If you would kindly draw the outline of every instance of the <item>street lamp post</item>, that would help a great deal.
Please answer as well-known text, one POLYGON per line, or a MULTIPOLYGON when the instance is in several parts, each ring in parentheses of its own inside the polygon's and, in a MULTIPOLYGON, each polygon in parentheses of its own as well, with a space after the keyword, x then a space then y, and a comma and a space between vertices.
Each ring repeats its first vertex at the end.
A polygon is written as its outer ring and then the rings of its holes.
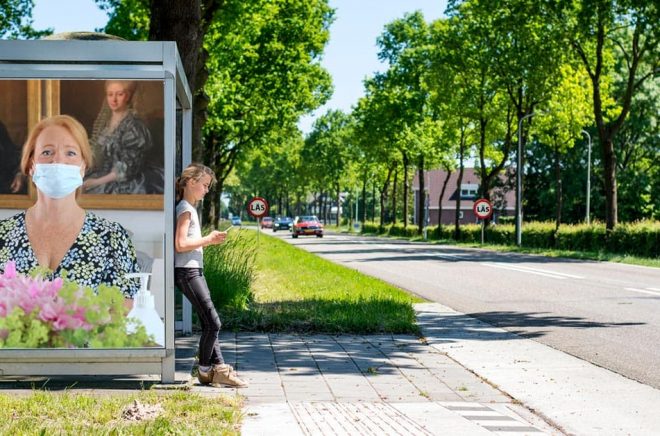
MULTIPOLYGON (((519 120, 518 127, 518 148, 516 170, 516 224, 515 228, 516 234, 516 245, 521 247, 522 237, 522 174, 523 170, 522 165, 522 122, 527 118, 537 115, 538 114, 533 112, 524 116, 519 120)), ((544 113, 538 113, 542 115, 544 113)))
POLYGON ((590 223, 590 179, 591 157, 592 144, 590 135, 585 129, 580 132, 587 136, 588 140, 588 145, 587 180, 587 184, 586 207, 586 222, 588 226, 590 223))

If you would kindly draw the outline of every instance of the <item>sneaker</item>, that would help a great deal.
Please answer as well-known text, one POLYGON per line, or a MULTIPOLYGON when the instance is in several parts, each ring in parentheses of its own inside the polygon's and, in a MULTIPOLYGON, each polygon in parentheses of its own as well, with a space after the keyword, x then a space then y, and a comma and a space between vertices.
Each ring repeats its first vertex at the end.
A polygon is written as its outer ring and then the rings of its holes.
POLYGON ((234 370, 230 365, 226 364, 220 365, 214 365, 212 370, 213 374, 212 381, 211 383, 215 386, 216 385, 221 385, 238 388, 243 388, 248 386, 248 384, 239 378, 234 370))
POLYGON ((207 371, 202 371, 202 370, 198 368, 198 380, 200 384, 211 384, 212 382, 214 372, 213 371, 213 367, 212 367, 207 371))

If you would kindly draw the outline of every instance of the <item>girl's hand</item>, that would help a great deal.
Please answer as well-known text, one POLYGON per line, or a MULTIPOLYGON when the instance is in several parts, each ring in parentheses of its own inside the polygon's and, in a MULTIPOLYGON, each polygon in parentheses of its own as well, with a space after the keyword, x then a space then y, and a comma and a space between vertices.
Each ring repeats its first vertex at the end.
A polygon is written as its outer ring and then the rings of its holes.
POLYGON ((224 242, 227 236, 227 232, 222 232, 215 230, 210 233, 207 237, 209 241, 209 245, 214 245, 219 244, 224 242))

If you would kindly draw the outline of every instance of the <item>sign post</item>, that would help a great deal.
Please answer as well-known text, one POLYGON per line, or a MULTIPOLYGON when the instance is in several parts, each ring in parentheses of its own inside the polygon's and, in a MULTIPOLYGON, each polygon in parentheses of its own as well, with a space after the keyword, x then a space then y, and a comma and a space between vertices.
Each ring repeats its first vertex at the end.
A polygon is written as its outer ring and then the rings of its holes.
POLYGON ((483 198, 476 200, 473 206, 473 210, 475 214, 481 221, 481 244, 484 245, 485 220, 491 217, 493 213, 493 209, 492 205, 489 200, 483 198))
POLYGON ((247 209, 248 214, 249 214, 257 219, 257 222, 258 236, 260 232, 260 226, 261 218, 267 214, 269 209, 268 202, 264 198, 260 197, 254 197, 248 202, 247 209))

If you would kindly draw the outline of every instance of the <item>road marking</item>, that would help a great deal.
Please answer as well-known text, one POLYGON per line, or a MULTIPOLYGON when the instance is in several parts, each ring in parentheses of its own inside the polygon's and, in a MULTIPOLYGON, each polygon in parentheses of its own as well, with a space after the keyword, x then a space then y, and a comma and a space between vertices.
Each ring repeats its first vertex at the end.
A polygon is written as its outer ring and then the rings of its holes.
POLYGON ((628 287, 623 289, 634 292, 643 293, 652 295, 656 296, 660 296, 660 290, 657 291, 659 292, 653 291, 656 289, 654 288, 641 289, 635 288, 630 288, 628 287))
POLYGON ((566 279, 568 278, 581 279, 585 277, 569 274, 563 273, 541 269, 521 266, 515 266, 503 263, 482 263, 482 265, 492 267, 533 274, 535 274, 547 277, 559 279, 566 279))
POLYGON ((653 291, 655 291, 660 292, 660 288, 655 288, 649 287, 645 289, 647 289, 653 291))

